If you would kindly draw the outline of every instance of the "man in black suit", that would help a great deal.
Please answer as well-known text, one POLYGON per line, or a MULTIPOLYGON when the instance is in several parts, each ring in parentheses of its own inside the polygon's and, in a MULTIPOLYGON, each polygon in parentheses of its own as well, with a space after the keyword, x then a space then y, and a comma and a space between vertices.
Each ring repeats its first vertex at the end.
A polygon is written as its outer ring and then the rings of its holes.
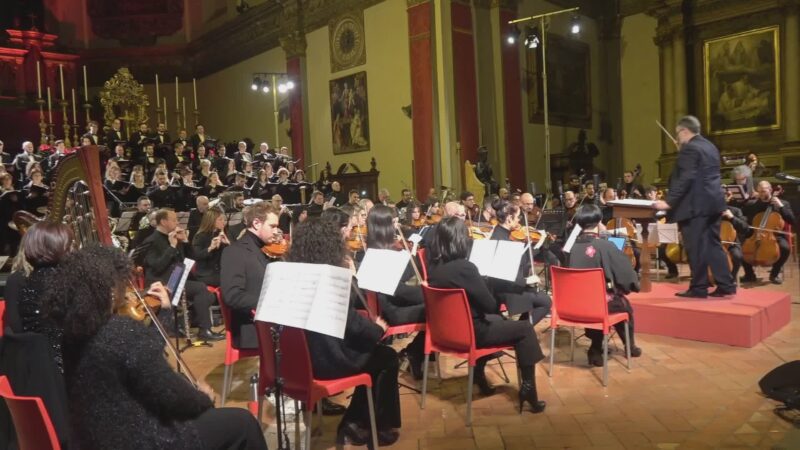
POLYGON ((190 137, 190 144, 193 149, 197 149, 199 145, 204 143, 210 137, 205 134, 204 127, 202 124, 196 124, 196 133, 190 137))
POLYGON ((155 136, 156 141, 157 145, 168 145, 171 143, 169 134, 168 134, 166 126, 163 122, 159 122, 157 126, 157 132, 155 136))
POLYGON ((138 131, 134 132, 130 137, 129 143, 129 147, 132 152, 132 159, 136 160, 141 158, 144 152, 144 148, 145 144, 149 142, 149 132, 147 123, 140 123, 138 131))
POLYGON ((685 116, 679 120, 676 126, 677 144, 681 145, 678 158, 670 178, 669 190, 666 201, 655 201, 654 208, 667 211, 667 217, 670 222, 677 222, 682 232, 691 270, 691 280, 689 290, 675 294, 682 297, 706 298, 709 284, 708 269, 710 268, 718 288, 709 295, 719 297, 735 294, 736 290, 727 262, 720 238, 720 225, 722 214, 727 208, 721 188, 720 167, 720 154, 715 145, 700 135, 701 127, 699 120, 693 116, 685 116))
POLYGON ((112 121, 111 129, 106 133, 105 138, 105 144, 109 147, 119 142, 128 141, 121 127, 121 121, 118 117, 112 121))
POLYGON ((103 144, 100 138, 97 134, 99 127, 96 121, 90 121, 87 127, 87 132, 82 135, 82 138, 89 138, 91 145, 99 145, 103 144))
MULTIPOLYGON (((188 244, 188 236, 186 230, 179 227, 176 213, 169 209, 161 209, 155 215, 156 229, 144 243, 147 247, 144 263, 145 282, 149 285, 156 281, 160 281, 166 285, 176 264, 181 263, 191 248, 188 244)), ((204 283, 189 278, 185 283, 184 287, 188 302, 194 310, 194 316, 199 328, 198 338, 205 341, 217 341, 223 339, 225 335, 211 331, 212 324, 208 308, 214 303, 214 295, 208 291, 204 283)))

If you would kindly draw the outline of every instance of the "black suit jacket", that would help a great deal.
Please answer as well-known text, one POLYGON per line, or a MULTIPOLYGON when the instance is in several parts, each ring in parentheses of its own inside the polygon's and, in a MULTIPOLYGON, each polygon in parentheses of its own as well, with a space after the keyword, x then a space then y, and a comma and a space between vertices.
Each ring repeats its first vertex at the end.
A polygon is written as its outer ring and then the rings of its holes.
POLYGON ((105 135, 105 142, 107 146, 113 146, 115 143, 115 141, 127 141, 127 137, 122 129, 116 132, 111 128, 105 135))
POLYGON ((668 219, 672 222, 681 222, 697 216, 710 216, 719 214, 727 208, 721 188, 720 167, 720 155, 718 150, 712 143, 702 136, 698 135, 682 146, 675 166, 670 177, 669 190, 666 201, 672 207, 668 212, 668 219))
POLYGON ((223 301, 231 310, 232 314, 231 330, 235 346, 242 348, 258 348, 258 342, 253 320, 252 310, 257 307, 266 268, 271 261, 261 250, 262 243, 252 232, 246 232, 244 236, 223 250, 222 254, 220 284, 221 284, 223 301))
POLYGON ((146 250, 146 255, 144 259, 144 267, 145 281, 148 286, 155 281, 160 281, 165 284, 167 283, 171 274, 175 264, 183 262, 184 256, 184 243, 179 243, 174 249, 169 243, 168 236, 156 229, 146 240, 143 244, 149 244, 146 250))

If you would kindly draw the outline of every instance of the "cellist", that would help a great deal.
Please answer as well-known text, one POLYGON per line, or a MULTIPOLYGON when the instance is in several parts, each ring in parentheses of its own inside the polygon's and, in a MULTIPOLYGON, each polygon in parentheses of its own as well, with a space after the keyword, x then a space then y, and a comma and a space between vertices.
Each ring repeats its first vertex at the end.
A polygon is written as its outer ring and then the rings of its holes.
MULTIPOLYGON (((756 190, 757 197, 752 201, 743 207, 743 211, 753 227, 760 225, 752 222, 756 215, 767 210, 767 208, 772 207, 773 212, 778 213, 785 222, 790 224, 795 222, 795 217, 789 203, 781 200, 776 196, 773 195, 773 190, 770 182, 763 180, 758 183, 756 190)), ((790 248, 786 236, 781 234, 776 234, 776 238, 779 248, 779 258, 772 266, 769 277, 770 281, 774 284, 782 284, 782 280, 781 271, 790 254, 790 248)), ((757 281, 752 265, 745 262, 743 264, 745 274, 740 281, 745 282, 753 282, 757 281)))

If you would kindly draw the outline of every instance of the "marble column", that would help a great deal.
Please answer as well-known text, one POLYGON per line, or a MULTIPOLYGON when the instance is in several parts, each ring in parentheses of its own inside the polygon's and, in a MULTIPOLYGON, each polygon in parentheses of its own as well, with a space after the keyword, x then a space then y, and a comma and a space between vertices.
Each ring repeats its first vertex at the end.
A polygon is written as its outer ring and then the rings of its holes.
POLYGON ((431 1, 425 0, 408 0, 408 29, 410 56, 412 119, 414 166, 415 193, 417 199, 427 199, 429 189, 434 186, 434 99, 433 34, 433 5, 431 1))
POLYGON ((308 140, 309 128, 308 124, 306 92, 307 92, 306 51, 307 46, 304 32, 295 32, 281 38, 280 43, 286 54, 286 64, 288 77, 295 83, 295 89, 291 90, 289 96, 289 104, 291 132, 291 153, 294 160, 301 160, 301 168, 312 163, 313 159, 310 154, 306 155, 305 144, 308 140))
POLYGON ((681 25, 673 34, 672 48, 673 52, 673 85, 674 93, 673 97, 674 101, 674 120, 688 113, 687 73, 686 70, 686 50, 684 34, 684 30, 681 25))
POLYGON ((479 130, 477 88, 476 55, 474 41, 472 10, 468 2, 453 0, 451 6, 452 48, 453 54, 455 101, 455 115, 457 119, 457 134, 461 149, 459 165, 463 169, 464 160, 468 160, 474 163, 477 158, 477 148, 479 144, 479 130))
POLYGON ((785 16, 784 51, 785 71, 783 84, 785 105, 784 107, 785 115, 783 122, 785 129, 785 142, 795 142, 800 141, 800 87, 800 76, 800 8, 796 2, 790 2, 785 9, 785 16))
MULTIPOLYGON (((513 188, 525 189, 526 184, 525 163, 525 147, 523 129, 523 111, 522 106, 523 90, 521 76, 520 48, 516 45, 505 45, 505 36, 509 35, 514 28, 512 25, 507 25, 509 21, 517 18, 516 2, 500 2, 499 8, 500 28, 500 37, 498 41, 500 46, 501 66, 503 70, 501 82, 503 87, 503 111, 505 131, 506 161, 507 176, 513 188)), ((502 186, 502 180, 498 180, 502 186)))

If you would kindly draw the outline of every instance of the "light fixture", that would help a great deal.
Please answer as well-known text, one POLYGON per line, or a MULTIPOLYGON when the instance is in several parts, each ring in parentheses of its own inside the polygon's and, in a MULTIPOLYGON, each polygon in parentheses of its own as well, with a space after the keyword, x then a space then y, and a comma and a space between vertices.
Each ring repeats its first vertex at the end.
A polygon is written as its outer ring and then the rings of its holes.
POLYGON ((288 89, 286 85, 287 84, 281 83, 278 86, 278 92, 281 93, 285 93, 288 89))
POLYGON ((286 86, 288 90, 294 89, 295 85, 294 85, 293 81, 290 80, 286 82, 286 86))
POLYGON ((263 94, 264 93, 269 93, 270 91, 269 85, 265 84, 262 87, 263 94))
POLYGON ((516 26, 514 26, 514 27, 510 29, 506 39, 507 39, 507 43, 510 45, 514 45, 519 37, 521 33, 520 29, 516 26))
POLYGON ((528 27, 526 30, 526 38, 524 42, 526 48, 531 49, 537 49, 540 43, 539 32, 538 27, 528 27))
POLYGON ((251 89, 254 91, 258 91, 259 89, 262 85, 262 81, 260 77, 254 77, 251 85, 251 89))
POLYGON ((572 17, 570 28, 571 33, 575 35, 579 34, 581 31, 581 25, 579 16, 576 15, 572 17))

